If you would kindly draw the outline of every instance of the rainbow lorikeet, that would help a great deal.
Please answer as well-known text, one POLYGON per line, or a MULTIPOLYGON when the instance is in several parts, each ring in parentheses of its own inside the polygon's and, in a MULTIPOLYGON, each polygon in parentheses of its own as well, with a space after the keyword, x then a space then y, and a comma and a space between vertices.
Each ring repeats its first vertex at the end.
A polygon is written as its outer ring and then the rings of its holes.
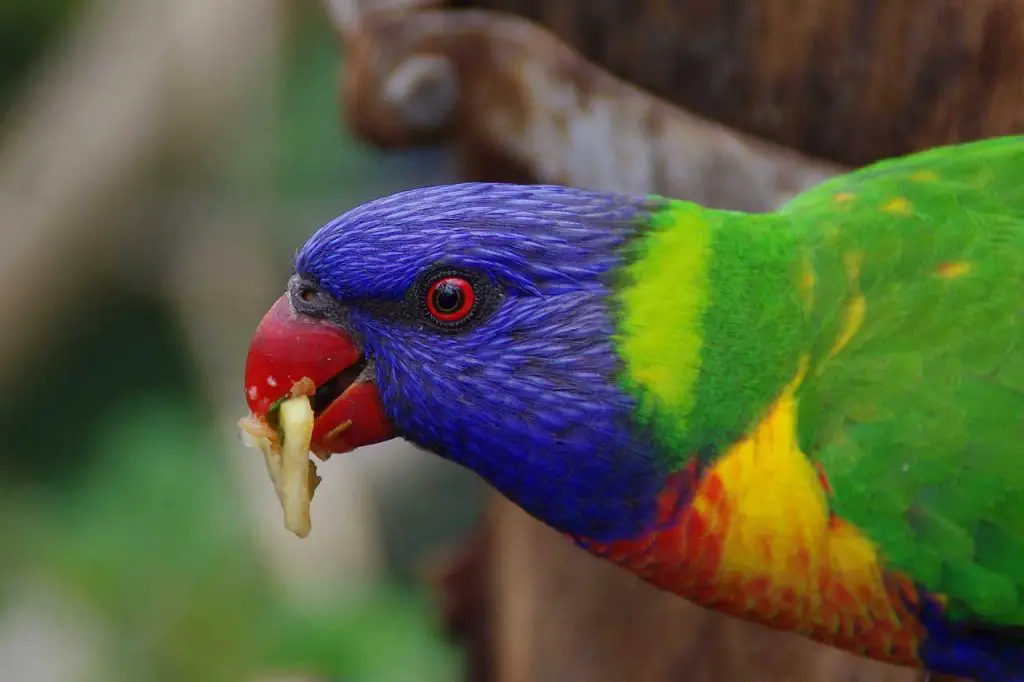
POLYGON ((312 451, 322 456, 398 436, 471 469, 536 518, 654 585, 698 604, 881 660, 991 682, 1024 682, 1024 138, 1018 135, 938 148, 868 166, 811 188, 771 214, 733 213, 657 196, 632 197, 565 187, 474 183, 409 190, 359 206, 320 228, 297 253, 288 289, 261 322, 250 348, 246 371, 246 398, 255 420, 276 430, 279 409, 289 396, 309 395, 312 451))

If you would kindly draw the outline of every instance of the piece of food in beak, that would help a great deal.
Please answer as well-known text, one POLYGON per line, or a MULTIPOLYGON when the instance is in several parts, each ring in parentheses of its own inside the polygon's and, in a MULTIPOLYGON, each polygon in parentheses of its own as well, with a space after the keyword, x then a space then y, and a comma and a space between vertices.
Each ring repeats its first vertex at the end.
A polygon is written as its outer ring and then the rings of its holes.
POLYGON ((288 296, 281 296, 261 320, 250 345, 245 368, 246 399, 252 415, 239 421, 246 443, 261 449, 284 512, 286 527, 301 538, 310 532, 309 504, 319 480, 310 452, 322 461, 337 453, 389 439, 395 434, 385 416, 375 384, 373 363, 361 353, 349 332, 336 324, 295 313, 288 296))
POLYGON ((263 453, 267 470, 282 508, 286 528, 301 538, 307 537, 311 529, 310 506, 315 490, 320 480, 314 463, 310 458, 310 441, 313 430, 314 417, 309 395, 299 395, 282 401, 278 407, 280 434, 265 423, 251 416, 242 419, 239 424, 246 445, 258 447, 263 453))

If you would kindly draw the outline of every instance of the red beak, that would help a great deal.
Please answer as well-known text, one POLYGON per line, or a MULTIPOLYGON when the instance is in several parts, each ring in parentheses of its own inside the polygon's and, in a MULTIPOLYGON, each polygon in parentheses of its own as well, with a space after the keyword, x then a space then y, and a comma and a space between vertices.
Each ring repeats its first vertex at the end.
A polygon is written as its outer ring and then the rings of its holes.
POLYGON ((295 313, 287 296, 282 296, 274 303, 259 325, 250 344, 245 370, 246 399, 253 416, 265 423, 274 423, 275 411, 283 399, 302 394, 311 395, 315 418, 310 449, 322 459, 333 453, 347 452, 361 446, 394 438, 393 428, 386 418, 374 380, 372 362, 365 358, 348 332, 329 322, 295 313))

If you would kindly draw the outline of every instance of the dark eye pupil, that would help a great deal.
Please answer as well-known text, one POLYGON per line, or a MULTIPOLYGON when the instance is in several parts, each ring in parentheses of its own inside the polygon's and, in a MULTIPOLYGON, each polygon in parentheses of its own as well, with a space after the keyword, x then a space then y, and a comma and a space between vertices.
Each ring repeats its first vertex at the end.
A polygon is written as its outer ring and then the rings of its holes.
POLYGON ((462 306, 463 300, 463 294, 460 288, 456 284, 446 284, 439 286, 435 292, 434 299, 435 308, 440 312, 445 313, 451 313, 457 311, 462 306))

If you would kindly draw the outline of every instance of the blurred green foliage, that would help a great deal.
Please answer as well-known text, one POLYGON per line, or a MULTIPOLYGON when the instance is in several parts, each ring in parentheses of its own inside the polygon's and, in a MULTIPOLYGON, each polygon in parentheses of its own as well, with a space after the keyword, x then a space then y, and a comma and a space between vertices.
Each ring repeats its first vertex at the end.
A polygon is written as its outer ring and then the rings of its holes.
POLYGON ((407 588, 381 589, 359 596, 298 606, 285 601, 261 565, 260 557, 238 511, 240 500, 229 483, 225 460, 217 451, 216 441, 199 414, 182 406, 178 400, 154 397, 121 407, 106 416, 81 454, 95 464, 71 492, 47 498, 47 514, 31 533, 31 558, 20 569, 52 580, 73 591, 105 628, 110 647, 100 669, 83 671, 83 680, 100 682, 227 681, 251 679, 270 669, 312 672, 330 679, 367 682, 404 679, 429 682, 455 679, 455 657, 430 634, 431 624, 421 597, 407 588))
MULTIPOLYGON (((432 610, 418 586, 390 579, 366 594, 296 605, 272 578, 240 511, 242 506, 199 390, 197 373, 173 312, 154 287, 134 291, 97 287, 76 302, 76 309, 21 369, 19 380, 0 394, 0 610, 24 576, 61 585, 86 607, 105 643, 94 668, 80 671, 82 682, 210 682, 251 680, 272 669, 317 673, 322 679, 368 682, 401 680, 439 682, 458 679, 460 660, 454 650, 437 636, 432 610)), ((381 158, 346 137, 337 115, 337 47, 320 13, 299 8, 290 38, 278 109, 278 133, 268 142, 264 130, 241 130, 226 164, 227 186, 273 204, 282 215, 289 215, 289 201, 317 198, 335 210, 410 183, 419 162, 417 155, 381 158), (271 153, 273 177, 247 176, 253 155, 271 153)), ((81 0, 0 0, 0 107, 65 19, 69 19, 81 0)), ((285 261, 308 224, 305 216, 281 227, 281 255, 285 261)))
POLYGON ((50 500, 50 525, 41 536, 45 545, 37 555, 37 572, 52 575, 62 586, 71 587, 111 631, 110 639, 117 642, 101 678, 109 680, 243 680, 242 671, 255 672, 268 631, 280 622, 275 616, 274 592, 235 509, 239 502, 227 483, 223 464, 201 418, 182 407, 181 401, 154 397, 130 406, 123 405, 103 418, 82 455, 94 464, 78 486, 50 500))

